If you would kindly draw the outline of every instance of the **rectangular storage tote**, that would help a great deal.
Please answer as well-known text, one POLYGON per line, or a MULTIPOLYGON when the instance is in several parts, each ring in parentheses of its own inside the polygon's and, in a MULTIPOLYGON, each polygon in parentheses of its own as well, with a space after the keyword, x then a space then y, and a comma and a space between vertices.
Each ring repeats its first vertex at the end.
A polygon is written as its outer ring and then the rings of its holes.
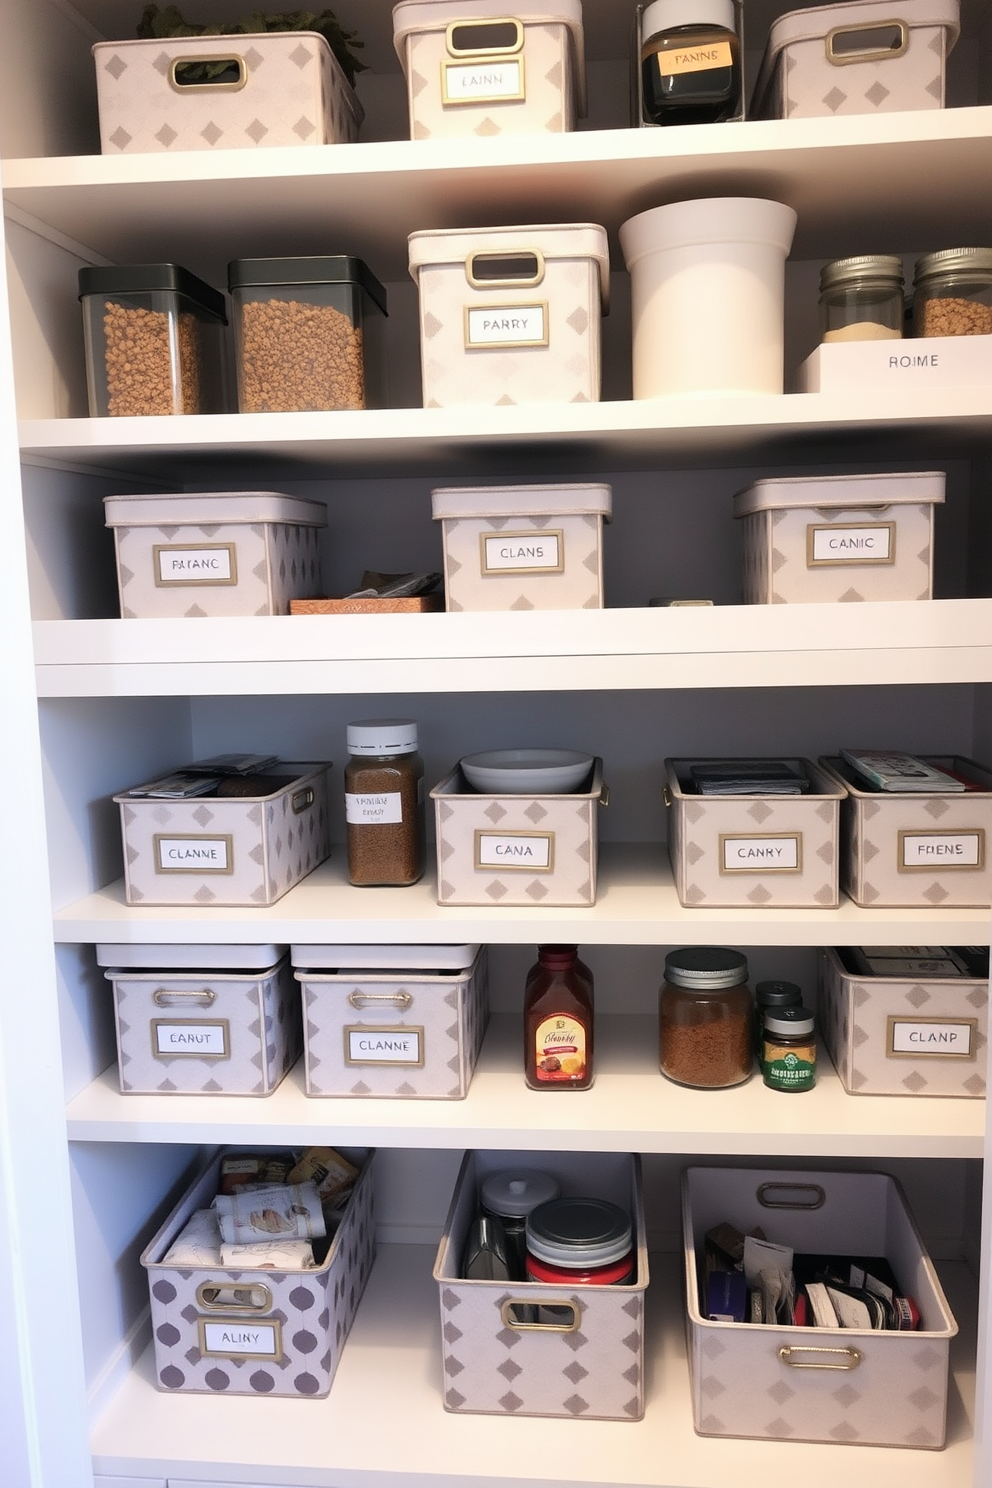
POLYGON ((276 492, 213 492, 109 496, 104 499, 106 525, 114 530, 121 614, 123 618, 161 618, 289 614, 290 599, 317 597, 321 592, 318 530, 327 525, 324 505, 276 492))
POLYGON ((602 528, 612 515, 612 492, 608 485, 563 484, 435 489, 432 493, 433 518, 442 523, 446 609, 453 611, 603 608, 602 528))
POLYGON ((791 759, 786 763, 807 773, 814 789, 805 795, 703 796, 693 790, 688 766, 703 760, 666 759, 665 803, 669 808, 668 850, 678 897, 684 907, 797 908, 835 908, 839 902, 838 879, 839 807, 846 791, 835 779, 807 760, 791 759))
POLYGON ((108 154, 354 143, 365 114, 326 39, 315 32, 293 32, 110 41, 94 45, 102 153, 108 154), (210 79, 195 65, 200 62, 227 62, 227 69, 210 79))
POLYGON ((511 14, 496 0, 402 0, 393 9, 394 44, 407 80, 411 138, 484 137, 505 134, 572 131, 576 116, 586 113, 583 31, 580 0, 552 0, 551 4, 517 3, 511 14))
POLYGON ((897 1181, 886 1174, 711 1168, 689 1168, 683 1173, 682 1206, 690 1379, 694 1428, 699 1435, 936 1449, 944 1445, 950 1344, 958 1328, 897 1181), (796 1252, 887 1258, 904 1293, 915 1300, 922 1314, 920 1331, 867 1331, 707 1321, 699 1306, 699 1267, 706 1231, 726 1221, 747 1234, 759 1226, 771 1242, 791 1245, 796 1252))
POLYGON ((749 111, 752 118, 800 118, 942 108, 945 102, 945 61, 959 34, 959 0, 845 0, 792 12, 773 22, 749 111))
MULTIPOLYGON (((893 959, 891 974, 857 971, 845 950, 832 948, 820 951, 818 1008, 821 1032, 845 1089, 851 1094, 868 1095, 985 1097, 986 1085, 988 990, 987 955, 985 951, 985 975, 948 976, 929 973, 922 967, 909 974, 893 959)), ((928 947, 885 948, 887 955, 900 950, 913 959, 926 958, 928 947)))
POLYGON ((113 989, 120 1087, 124 1094, 229 1094, 263 1096, 272 1092, 295 1062, 300 1048, 299 998, 285 945, 99 945, 96 957, 113 989))
POLYGON ((773 478, 760 480, 734 496, 734 516, 743 523, 745 604, 923 600, 932 599, 934 507, 945 500, 944 472, 915 472, 899 474, 773 478))
POLYGON ((314 1269, 294 1271, 164 1265, 162 1261, 194 1212, 209 1207, 218 1188, 221 1153, 202 1171, 141 1255, 150 1288, 156 1387, 167 1392, 317 1398, 328 1393, 375 1257, 372 1171, 374 1152, 339 1149, 361 1171, 325 1259, 314 1269))
POLYGON ((609 263, 606 229, 589 223, 413 232, 409 239, 410 271, 420 290, 421 351, 424 406, 599 401, 601 374, 600 317, 607 312, 609 300, 609 263))
POLYGON ((988 856, 992 835, 992 772, 966 758, 925 756, 936 767, 961 772, 981 787, 958 793, 890 793, 863 789, 852 769, 839 757, 822 758, 819 763, 846 792, 841 814, 841 884, 856 904, 871 908, 902 907, 928 909, 987 907, 992 903, 992 859, 988 856))
POLYGON ((649 1272, 639 1157, 604 1153, 527 1153, 524 1165, 518 1152, 466 1152, 433 1268, 440 1295, 444 1404, 452 1412, 636 1421, 643 1417, 645 1402, 644 1369, 644 1308, 649 1272), (542 1283, 462 1279, 462 1259, 469 1228, 478 1211, 481 1184, 488 1175, 522 1166, 551 1174, 561 1182, 562 1197, 596 1197, 622 1206, 632 1217, 636 1263, 635 1279, 631 1284, 552 1286, 542 1283), (538 1302, 563 1309, 563 1321, 551 1323, 531 1321, 538 1302))
POLYGON ((598 807, 608 802, 609 791, 603 784, 602 761, 597 758, 586 790, 565 795, 492 794, 471 789, 458 766, 429 792, 435 803, 438 904, 460 905, 560 907, 593 905, 596 898, 598 843, 598 807))
POLYGON ((487 948, 476 945, 410 946, 293 945, 291 954, 304 1005, 306 1094, 310 1096, 463 1099, 467 1094, 488 1018, 487 948))

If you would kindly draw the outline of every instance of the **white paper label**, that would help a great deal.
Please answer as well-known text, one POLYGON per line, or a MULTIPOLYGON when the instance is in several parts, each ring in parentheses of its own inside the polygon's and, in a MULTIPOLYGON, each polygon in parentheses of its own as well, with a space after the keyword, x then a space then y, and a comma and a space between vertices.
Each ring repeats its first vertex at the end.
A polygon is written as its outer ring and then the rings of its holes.
POLYGON ((446 101, 452 103, 515 99, 522 97, 522 83, 520 59, 509 59, 502 61, 482 61, 465 64, 445 63, 445 83, 446 101))
POLYGON ((545 305, 531 305, 483 308, 469 308, 467 314, 467 343, 469 347, 513 345, 544 345, 547 341, 545 305))
POLYGON ((176 548, 160 547, 157 552, 159 572, 158 576, 160 584, 198 584, 208 580, 218 582, 231 582, 232 576, 231 549, 227 545, 215 548, 176 548))
POLYGON ((970 1056, 972 1052, 973 1023, 969 1022, 954 1022, 940 1023, 893 1020, 891 1027, 891 1051, 896 1054, 911 1054, 925 1056, 970 1056))
POLYGON ((800 868, 799 853, 800 838, 795 835, 777 837, 726 837, 723 841, 723 866, 725 871, 756 872, 771 870, 789 870, 796 871, 800 868))
POLYGON ((560 569, 560 545, 558 533, 541 535, 495 535, 485 537, 485 568, 486 572, 505 571, 528 571, 552 569, 560 569))
POLYGON ((255 1357, 273 1359, 279 1356, 279 1344, 276 1328, 271 1324, 249 1323, 237 1323, 233 1321, 214 1322, 202 1320, 202 1353, 206 1355, 255 1357))
POLYGON ((386 793, 346 793, 346 820, 348 824, 362 825, 379 824, 396 824, 402 822, 402 798, 400 792, 386 793))
POLYGON ((553 834, 525 835, 512 835, 494 834, 479 832, 478 837, 478 866, 488 868, 511 868, 548 869, 551 865, 553 834))
POLYGON ((227 1030, 225 1024, 215 1024, 180 1022, 173 1023, 158 1021, 155 1027, 156 1046, 158 1053, 164 1055, 227 1056, 227 1030))
POLYGON ((811 559, 815 563, 848 563, 888 561, 891 555, 892 530, 889 524, 880 524, 848 527, 812 527, 811 559))
POLYGON ((418 1065, 422 1063, 420 1029, 393 1030, 363 1029, 348 1029, 348 1051, 350 1064, 379 1064, 418 1065))
POLYGON ((938 869, 942 866, 977 868, 982 866, 981 832, 973 831, 958 833, 906 833, 902 835, 902 866, 907 868, 928 867, 938 869))
POLYGON ((159 836, 157 840, 159 871, 226 872, 230 869, 229 840, 223 837, 218 838, 180 837, 159 836))

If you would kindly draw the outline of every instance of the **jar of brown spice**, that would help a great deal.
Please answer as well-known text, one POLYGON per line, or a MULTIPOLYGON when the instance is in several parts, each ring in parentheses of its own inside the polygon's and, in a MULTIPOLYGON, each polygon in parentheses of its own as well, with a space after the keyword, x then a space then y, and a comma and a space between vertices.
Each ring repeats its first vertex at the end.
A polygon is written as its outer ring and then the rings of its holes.
POLYGON ((992 334, 992 247, 943 250, 926 255, 918 261, 915 268, 913 309, 914 333, 917 337, 984 335, 992 334))
POLYGON ((678 1084, 701 1088, 719 1088, 740 1084, 751 1076, 753 1057, 753 1009, 746 958, 738 951, 712 947, 697 947, 669 952, 665 961, 665 979, 660 992, 660 1065, 662 1073, 678 1084))
POLYGON ((423 874, 425 857, 425 819, 422 760, 418 752, 417 723, 408 719, 362 720, 348 725, 347 740, 350 756, 345 772, 345 793, 349 873, 350 883, 360 886, 404 886, 417 882, 423 874))

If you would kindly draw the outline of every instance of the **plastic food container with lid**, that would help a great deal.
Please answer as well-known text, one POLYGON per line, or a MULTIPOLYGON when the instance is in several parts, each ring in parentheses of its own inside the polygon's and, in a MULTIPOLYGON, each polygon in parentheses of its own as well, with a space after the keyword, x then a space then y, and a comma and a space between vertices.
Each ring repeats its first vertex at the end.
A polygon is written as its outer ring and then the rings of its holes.
POLYGON ((227 323, 224 296, 178 264, 165 263, 145 265, 83 268, 78 271, 78 296, 82 305, 89 409, 91 417, 110 417, 213 413, 224 410, 223 331, 227 323))
POLYGON ((609 265, 607 233, 600 225, 578 223, 413 232, 409 239, 409 269, 419 288, 424 406, 599 401, 601 375, 601 319, 609 306, 609 265))
POLYGON ((506 1240, 507 1254, 512 1264, 511 1276, 518 1280, 526 1279, 526 1221, 531 1212, 539 1206, 560 1196, 560 1182, 550 1174, 520 1167, 508 1170, 490 1174, 482 1183, 480 1191, 480 1207, 482 1214, 499 1219, 506 1240))
POLYGON ((926 255, 917 262, 914 277, 913 315, 915 337, 992 336, 992 247, 942 250, 926 255))
POLYGON ((423 786, 423 762, 418 750, 417 722, 405 719, 369 719, 347 725, 348 762, 344 775, 349 875, 350 883, 360 886, 406 886, 419 881, 425 865, 425 808, 423 786))
POLYGON ((386 291, 360 258, 341 256, 233 260, 228 267, 237 363, 239 411, 247 413, 360 409, 385 405, 385 357, 383 319, 387 314, 386 291))
POLYGON ((754 1046, 754 1013, 746 957, 738 951, 714 947, 699 947, 669 952, 665 961, 665 979, 659 997, 659 1047, 661 1072, 676 1083, 697 1088, 720 1088, 740 1084, 752 1074, 754 1046))
MULTIPOLYGON (((630 1213, 618 1205, 598 1198, 572 1197, 550 1200, 534 1208, 526 1218, 527 1279, 544 1284, 584 1285, 624 1285, 634 1277, 635 1259, 632 1249, 633 1227, 630 1213)), ((537 1314, 557 1314, 561 1309, 541 1307, 537 1314)))
POLYGON ((580 0, 551 0, 547 5, 524 0, 509 11, 496 0, 403 0, 393 8, 394 44, 407 81, 411 139, 463 136, 478 138, 507 134, 572 131, 577 117, 586 113, 582 12, 580 0))

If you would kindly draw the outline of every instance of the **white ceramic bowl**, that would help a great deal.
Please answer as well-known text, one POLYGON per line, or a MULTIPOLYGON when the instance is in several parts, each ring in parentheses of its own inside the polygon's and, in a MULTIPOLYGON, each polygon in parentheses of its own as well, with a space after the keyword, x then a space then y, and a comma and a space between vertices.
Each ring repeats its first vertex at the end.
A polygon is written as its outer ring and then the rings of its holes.
POLYGON ((562 794, 576 791, 585 783, 593 766, 593 756, 577 751, 553 749, 510 749, 485 752, 463 757, 460 762, 463 773, 471 786, 480 792, 506 794, 562 794))

